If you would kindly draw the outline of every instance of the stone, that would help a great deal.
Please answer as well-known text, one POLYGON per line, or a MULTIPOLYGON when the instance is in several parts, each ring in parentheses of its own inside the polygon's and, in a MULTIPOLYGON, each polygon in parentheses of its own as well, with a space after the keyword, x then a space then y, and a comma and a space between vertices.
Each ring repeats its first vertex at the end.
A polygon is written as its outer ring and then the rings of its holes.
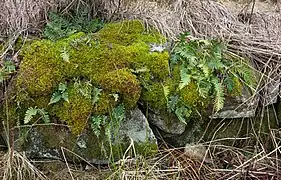
POLYGON ((278 74, 278 76, 267 78, 268 82, 266 82, 263 88, 263 92, 262 102, 264 106, 266 106, 277 103, 277 100, 279 95, 280 89, 279 84, 280 86, 280 77, 278 74))
POLYGON ((106 164, 110 162, 115 161, 125 156, 129 156, 133 149, 128 149, 133 141, 134 143, 134 147, 137 154, 147 155, 157 152, 157 141, 151 130, 145 117, 140 110, 137 108, 126 113, 124 121, 120 123, 119 131, 115 134, 111 134, 111 139, 109 140, 104 136, 100 135, 98 139, 91 129, 85 129, 81 135, 77 136, 72 134, 68 127, 66 125, 52 124, 45 124, 29 126, 26 126, 14 129, 15 145, 15 150, 26 154, 28 158, 35 159, 56 159, 65 161, 65 157, 68 162, 87 160, 85 161, 95 164, 106 164), (127 154, 123 154, 126 152, 127 150, 127 154))
POLYGON ((185 130, 186 126, 187 125, 180 121, 179 121, 177 117, 176 116, 172 114, 168 115, 167 113, 159 113, 153 112, 151 111, 148 116, 148 121, 166 133, 172 134, 174 135, 178 135, 182 134, 185 130), (168 117, 169 116, 171 117, 168 117))
POLYGON ((236 96, 226 97, 225 99, 225 103, 223 109, 218 112, 211 115, 210 118, 218 119, 219 118, 223 118, 221 119, 228 118, 246 118, 255 117, 256 113, 256 109, 258 105, 259 99, 259 97, 257 96, 253 96, 250 92, 250 90, 245 87, 243 87, 242 90, 242 92, 240 96, 236 96))
POLYGON ((185 155, 186 155, 192 159, 195 159, 201 161, 210 162, 210 160, 211 159, 207 158, 207 150, 205 146, 201 144, 186 144, 184 149, 185 155))

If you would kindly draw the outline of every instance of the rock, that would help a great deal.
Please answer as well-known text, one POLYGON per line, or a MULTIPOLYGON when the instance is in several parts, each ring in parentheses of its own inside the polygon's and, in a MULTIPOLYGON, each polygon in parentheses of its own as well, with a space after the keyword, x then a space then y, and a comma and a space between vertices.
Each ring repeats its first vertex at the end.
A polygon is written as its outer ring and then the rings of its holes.
MULTIPOLYGON (((27 126, 14 129, 15 139, 15 151, 25 152, 28 158, 51 159, 55 159, 64 160, 64 154, 68 162, 71 162, 81 160, 78 156, 91 163, 98 164, 106 164, 113 160, 117 160, 123 157, 124 153, 131 144, 131 142, 134 142, 134 147, 137 153, 143 155, 152 154, 157 151, 157 142, 149 126, 145 117, 138 108, 126 113, 126 119, 120 124, 120 128, 117 134, 111 134, 111 138, 110 140, 105 136, 100 135, 98 139, 91 130, 87 129, 78 137, 72 134, 67 126, 63 125, 56 125, 52 124, 27 126)), ((124 156, 130 156, 133 151, 131 148, 124 156)))
POLYGON ((210 162, 209 158, 208 160, 207 157, 207 151, 206 147, 201 144, 186 144, 185 147, 184 151, 186 155, 193 159, 195 159, 201 161, 210 162))
POLYGON ((277 100, 279 95, 280 89, 279 84, 280 86, 280 76, 275 76, 275 78, 267 78, 268 80, 268 82, 266 82, 263 88, 264 94, 262 100, 263 105, 267 106, 273 104, 277 103, 277 100))
POLYGON ((252 96, 252 95, 248 89, 244 87, 242 90, 242 95, 238 96, 236 96, 226 97, 225 102, 223 109, 218 112, 211 115, 210 118, 216 118, 214 119, 221 118, 246 118, 255 117, 256 111, 257 105, 258 107, 259 98, 256 96, 252 96))
POLYGON ((178 120, 178 119, 175 115, 171 114, 169 115, 166 113, 160 113, 150 112, 148 116, 149 117, 148 119, 150 123, 151 123, 166 133, 168 133, 174 135, 178 135, 182 134, 185 130, 186 124, 185 124, 178 120))
POLYGON ((168 133, 160 129, 156 126, 157 129, 154 130, 154 133, 156 137, 160 139, 164 139, 166 142, 167 143, 175 147, 184 147, 186 144, 191 143, 195 143, 199 141, 202 136, 204 132, 204 122, 198 119, 193 119, 195 120, 190 120, 187 124, 183 133, 179 134, 174 134, 168 133))

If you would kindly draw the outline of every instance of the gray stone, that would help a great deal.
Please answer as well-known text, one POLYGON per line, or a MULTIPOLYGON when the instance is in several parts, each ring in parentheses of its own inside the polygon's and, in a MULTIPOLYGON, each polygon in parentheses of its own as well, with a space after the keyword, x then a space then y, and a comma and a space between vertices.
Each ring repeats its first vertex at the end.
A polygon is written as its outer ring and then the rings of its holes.
POLYGON ((150 112, 149 115, 148 121, 163 131, 170 134, 174 135, 178 135, 182 134, 185 130, 186 126, 187 125, 178 120, 178 118, 172 114, 169 115, 168 113, 162 113, 150 112), (171 117, 168 117, 169 116, 171 117))
POLYGON ((263 96, 262 101, 263 105, 267 106, 273 104, 277 103, 278 95, 279 97, 280 87, 279 89, 280 81, 280 76, 276 76, 275 78, 267 78, 268 82, 266 82, 263 88, 263 96))
POLYGON ((185 155, 186 155, 192 159, 195 159, 201 161, 210 162, 210 160, 207 156, 207 150, 205 146, 201 144, 186 144, 184 149, 185 155))
MULTIPOLYGON (((91 130, 86 128, 82 134, 78 137, 72 134, 68 127, 64 125, 57 125, 53 124, 26 126, 14 129, 15 139, 15 151, 25 152, 28 158, 51 159, 65 160, 64 157, 66 157, 67 161, 82 161, 78 156, 91 163, 98 164, 106 164, 113 160, 117 160, 123 157, 124 153, 133 141, 135 149, 138 154, 154 154, 157 150, 157 141, 149 126, 145 117, 138 108, 126 113, 124 121, 120 123, 120 127, 116 134, 112 135, 110 140, 105 134, 104 130, 98 138, 91 130)), ((133 151, 128 151, 127 157, 133 151)))
POLYGON ((236 96, 226 97, 225 102, 223 109, 218 112, 211 115, 210 118, 215 118, 213 119, 220 118, 246 118, 255 117, 256 111, 256 109, 258 105, 259 100, 258 96, 253 96, 248 89, 244 87, 242 90, 242 95, 238 96, 236 96))
POLYGON ((129 117, 131 118, 124 122, 120 128, 120 135, 122 136, 126 136, 138 143, 146 142, 147 140, 150 142, 156 142, 156 139, 150 127, 146 118, 142 112, 138 109, 136 109, 134 110, 129 112, 129 117))

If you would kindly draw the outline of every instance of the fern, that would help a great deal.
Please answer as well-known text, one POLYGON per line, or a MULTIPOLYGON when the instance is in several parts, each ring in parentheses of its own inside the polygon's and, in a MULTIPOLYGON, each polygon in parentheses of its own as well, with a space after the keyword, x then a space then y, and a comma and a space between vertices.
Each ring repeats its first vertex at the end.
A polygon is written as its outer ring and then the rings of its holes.
POLYGON ((114 108, 111 114, 113 121, 117 122, 118 124, 125 119, 125 108, 123 104, 120 105, 114 108))
POLYGON ((64 83, 60 83, 57 91, 54 92, 50 100, 49 105, 52 104, 56 103, 60 101, 62 99, 67 102, 69 103, 68 94, 68 92, 66 92, 67 88, 66 84, 64 83))
POLYGON ((92 104, 96 104, 98 102, 99 98, 100 94, 101 96, 102 89, 96 88, 96 86, 93 90, 93 97, 92 104))
POLYGON ((186 68, 181 67, 180 72, 181 82, 180 80, 179 88, 180 90, 184 88, 186 86, 191 82, 191 75, 189 74, 188 73, 186 68))
POLYGON ((44 109, 40 109, 36 107, 35 108, 31 107, 26 111, 24 119, 24 124, 26 124, 30 123, 34 116, 38 114, 40 115, 45 123, 50 123, 49 115, 48 114, 44 109))
POLYGON ((90 125, 92 130, 97 137, 101 136, 100 135, 101 127, 105 125, 106 119, 108 117, 104 116, 98 115, 96 116, 92 116, 91 118, 90 125))
POLYGON ((181 106, 177 108, 176 107, 175 113, 178 118, 182 123, 187 124, 186 120, 188 119, 191 114, 191 110, 185 107, 185 106, 181 106))
POLYGON ((69 59, 69 54, 65 46, 61 51, 61 54, 60 54, 63 60, 64 61, 68 63, 70 62, 69 59))
MULTIPOLYGON (((230 52, 226 51, 226 46, 217 40, 195 39, 186 34, 181 34, 171 54, 171 62, 172 68, 176 66, 180 67, 180 81, 178 87, 179 92, 191 82, 195 83, 200 96, 203 98, 211 97, 214 101, 214 107, 217 112, 223 108, 225 99, 225 91, 230 92, 234 90, 236 80, 251 88, 255 85, 255 81, 254 74, 252 70, 244 59, 230 52)), ((181 122, 182 120, 188 116, 188 110, 192 109, 192 107, 187 107, 180 102, 180 99, 174 95, 169 98, 167 105, 168 112, 169 111, 175 112, 181 122)))
POLYGON ((69 36, 74 33, 77 32, 81 31, 86 33, 90 33, 95 32, 99 30, 103 27, 103 23, 100 20, 96 19, 93 20, 89 19, 88 15, 89 13, 87 9, 80 9, 75 13, 73 13, 67 16, 66 15, 62 16, 57 14, 53 12, 49 13, 49 18, 50 22, 46 24, 43 34, 44 37, 53 41, 69 36))
POLYGON ((225 98, 224 97, 224 91, 222 85, 217 78, 213 78, 215 79, 212 79, 212 83, 214 87, 215 95, 214 106, 216 111, 218 111, 222 109, 223 107, 225 98))
POLYGON ((172 96, 171 95, 167 104, 168 113, 169 111, 170 113, 175 111, 176 109, 176 107, 179 102, 179 97, 175 95, 172 96))
POLYGON ((13 61, 4 61, 3 66, 4 67, 0 68, 0 83, 1 83, 8 79, 10 76, 11 75, 15 72, 16 72, 16 67, 13 61))

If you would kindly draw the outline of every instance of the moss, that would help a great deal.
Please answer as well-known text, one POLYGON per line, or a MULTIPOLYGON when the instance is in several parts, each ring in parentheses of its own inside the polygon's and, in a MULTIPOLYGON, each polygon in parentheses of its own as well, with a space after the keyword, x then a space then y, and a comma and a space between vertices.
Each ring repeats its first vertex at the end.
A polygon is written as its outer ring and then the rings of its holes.
POLYGON ((133 21, 125 21, 117 23, 106 24, 103 29, 99 31, 98 36, 105 42, 124 45, 127 46, 137 42, 154 43, 163 43, 167 40, 164 37, 154 30, 153 31, 152 33, 147 31, 145 27, 141 21, 135 20, 131 20, 133 21))
POLYGON ((152 79, 160 81, 164 80, 169 74, 169 56, 168 52, 163 52, 161 53, 157 52, 153 52, 147 53, 150 51, 150 47, 145 43, 143 42, 139 42, 141 43, 136 43, 128 47, 128 49, 132 54, 134 58, 132 62, 131 61, 132 66, 134 69, 138 69, 147 68, 147 73, 149 73, 151 78, 152 79))
POLYGON ((200 96, 199 92, 198 92, 196 84, 194 82, 190 82, 189 85, 188 85, 181 90, 180 91, 180 95, 181 99, 184 103, 186 105, 190 107, 194 107, 197 108, 206 106, 208 103, 208 99, 206 99, 200 96))
POLYGON ((53 109, 54 114, 64 121, 70 126, 73 133, 78 135, 79 134, 80 134, 87 124, 88 119, 91 114, 92 108, 92 103, 91 99, 88 99, 83 96, 74 86, 70 86, 67 91, 69 98, 69 102, 63 101, 62 101, 54 106, 53 109))
POLYGON ((93 113, 96 114, 107 114, 111 108, 112 109, 117 105, 118 101, 115 101, 114 97, 108 92, 102 92, 100 96, 99 97, 99 101, 94 105, 94 109, 93 113))
POLYGON ((142 95, 141 97, 144 102, 148 103, 150 107, 155 109, 162 110, 166 110, 167 106, 167 101, 164 95, 163 87, 161 83, 154 83, 150 85, 148 85, 146 90, 142 91, 142 95))
POLYGON ((60 69, 62 62, 58 61, 59 54, 59 50, 56 50, 53 45, 50 41, 41 40, 43 41, 36 41, 29 46, 24 50, 22 54, 23 59, 20 66, 19 75, 17 78, 17 85, 22 88, 26 89, 26 91, 32 95, 45 95, 50 93, 54 87, 56 87, 60 81, 62 81, 63 77, 61 73, 60 74, 60 69))
POLYGON ((139 99, 141 90, 140 85, 135 75, 134 75, 127 69, 120 69, 108 73, 102 78, 101 83, 100 82, 102 88, 106 90, 110 90, 113 93, 117 93, 121 94, 125 104, 127 108, 131 108, 134 107, 139 99))
MULTIPOLYGON (((75 134, 81 132, 87 122, 87 118, 91 113, 98 114, 105 114, 119 103, 125 103, 126 109, 133 108, 137 103, 141 94, 142 88, 146 83, 156 90, 153 84, 158 84, 166 79, 169 74, 169 56, 167 52, 158 53, 154 52, 150 52, 150 43, 162 43, 167 40, 154 30, 148 32, 144 25, 139 21, 125 21, 118 23, 109 23, 100 31, 92 35, 87 35, 84 33, 76 33, 67 38, 62 39, 55 42, 47 40, 35 40, 25 45, 20 55, 22 62, 19 69, 19 74, 16 79, 17 101, 23 104, 43 108, 48 110, 52 116, 56 116, 67 123, 72 129, 75 134), (61 101, 53 106, 47 105, 50 99, 60 82, 68 82, 72 84, 74 78, 79 79, 90 80, 94 86, 102 88, 103 90, 98 102, 93 106, 90 101, 77 92, 72 86, 69 90, 69 103, 61 101), (145 69, 147 71, 133 74, 132 69, 136 71, 139 69, 145 69), (113 96, 109 94, 119 94, 119 100, 115 101, 113 96), (66 61, 64 55, 69 56, 66 61)), ((158 95, 150 95, 154 99, 161 98, 160 91, 158 95)), ((29 107, 25 106, 21 108, 25 111, 29 107)))

